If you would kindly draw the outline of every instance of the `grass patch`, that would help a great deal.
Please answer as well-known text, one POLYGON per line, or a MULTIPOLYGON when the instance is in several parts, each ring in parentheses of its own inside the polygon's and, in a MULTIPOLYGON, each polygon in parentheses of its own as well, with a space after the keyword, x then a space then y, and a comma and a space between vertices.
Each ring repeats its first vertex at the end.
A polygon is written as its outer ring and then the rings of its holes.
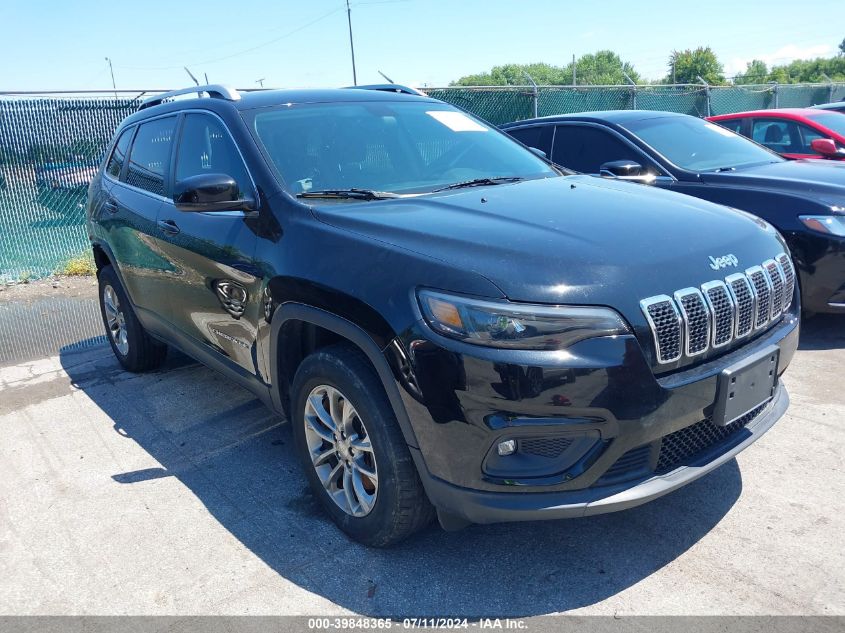
POLYGON ((70 259, 63 264, 55 271, 59 274, 69 276, 92 276, 96 274, 96 266, 93 257, 93 252, 87 251, 77 256, 70 259))

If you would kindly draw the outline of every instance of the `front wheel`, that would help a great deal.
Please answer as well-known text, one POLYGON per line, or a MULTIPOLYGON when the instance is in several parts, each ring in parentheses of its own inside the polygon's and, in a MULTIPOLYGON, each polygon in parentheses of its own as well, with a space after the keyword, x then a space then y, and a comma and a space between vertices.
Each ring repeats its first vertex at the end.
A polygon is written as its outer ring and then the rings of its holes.
POLYGON ((293 432, 296 446, 313 493, 338 526, 352 538, 369 546, 384 547, 399 542, 426 526, 433 517, 433 509, 426 496, 408 448, 378 377, 364 355, 352 346, 338 345, 318 351, 305 359, 298 369, 292 387, 293 432))

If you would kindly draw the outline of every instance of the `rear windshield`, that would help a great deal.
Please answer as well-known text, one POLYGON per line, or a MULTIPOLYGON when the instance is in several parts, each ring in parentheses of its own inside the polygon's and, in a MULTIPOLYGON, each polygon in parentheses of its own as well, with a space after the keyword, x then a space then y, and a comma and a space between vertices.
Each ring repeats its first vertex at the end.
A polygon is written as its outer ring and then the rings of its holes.
POLYGON ((257 136, 276 168, 285 186, 294 194, 315 191, 356 188, 397 193, 425 193, 451 184, 482 178, 545 178, 559 175, 548 164, 501 132, 458 110, 441 103, 377 101, 324 104, 295 104, 256 112, 252 124, 257 136))
POLYGON ((781 161, 784 159, 751 141, 719 125, 690 116, 669 116, 626 122, 621 125, 637 136, 672 163, 683 169, 697 172, 733 169, 781 161))

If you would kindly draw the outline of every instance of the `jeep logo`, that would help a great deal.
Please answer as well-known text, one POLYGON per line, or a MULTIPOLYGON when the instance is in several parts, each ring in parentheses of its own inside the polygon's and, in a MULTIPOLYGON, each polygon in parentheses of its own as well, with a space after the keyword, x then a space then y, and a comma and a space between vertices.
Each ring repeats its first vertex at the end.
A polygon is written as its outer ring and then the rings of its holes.
POLYGON ((738 259, 734 254, 730 254, 716 258, 709 256, 710 264, 710 268, 717 270, 731 266, 735 267, 738 266, 738 259))

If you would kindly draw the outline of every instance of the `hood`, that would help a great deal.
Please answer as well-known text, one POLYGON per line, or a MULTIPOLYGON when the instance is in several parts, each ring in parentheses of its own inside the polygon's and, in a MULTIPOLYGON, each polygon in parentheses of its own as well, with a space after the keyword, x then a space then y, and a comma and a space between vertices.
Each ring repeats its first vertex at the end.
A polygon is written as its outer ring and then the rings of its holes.
POLYGON ((320 205, 314 209, 320 221, 450 263, 455 269, 479 273, 491 281, 512 301, 563 304, 609 305, 629 315, 640 314, 639 300, 710 281, 760 263, 785 250, 774 229, 752 216, 684 195, 635 184, 604 180, 589 176, 569 176, 445 192, 441 194, 360 204, 334 203, 320 205), (710 261, 729 255, 737 257, 737 267, 713 269, 710 261))
POLYGON ((804 197, 821 198, 830 205, 845 206, 845 161, 839 161, 814 159, 781 162, 740 169, 734 172, 708 173, 700 173, 700 179, 706 183, 753 188, 763 188, 785 192, 804 197))

